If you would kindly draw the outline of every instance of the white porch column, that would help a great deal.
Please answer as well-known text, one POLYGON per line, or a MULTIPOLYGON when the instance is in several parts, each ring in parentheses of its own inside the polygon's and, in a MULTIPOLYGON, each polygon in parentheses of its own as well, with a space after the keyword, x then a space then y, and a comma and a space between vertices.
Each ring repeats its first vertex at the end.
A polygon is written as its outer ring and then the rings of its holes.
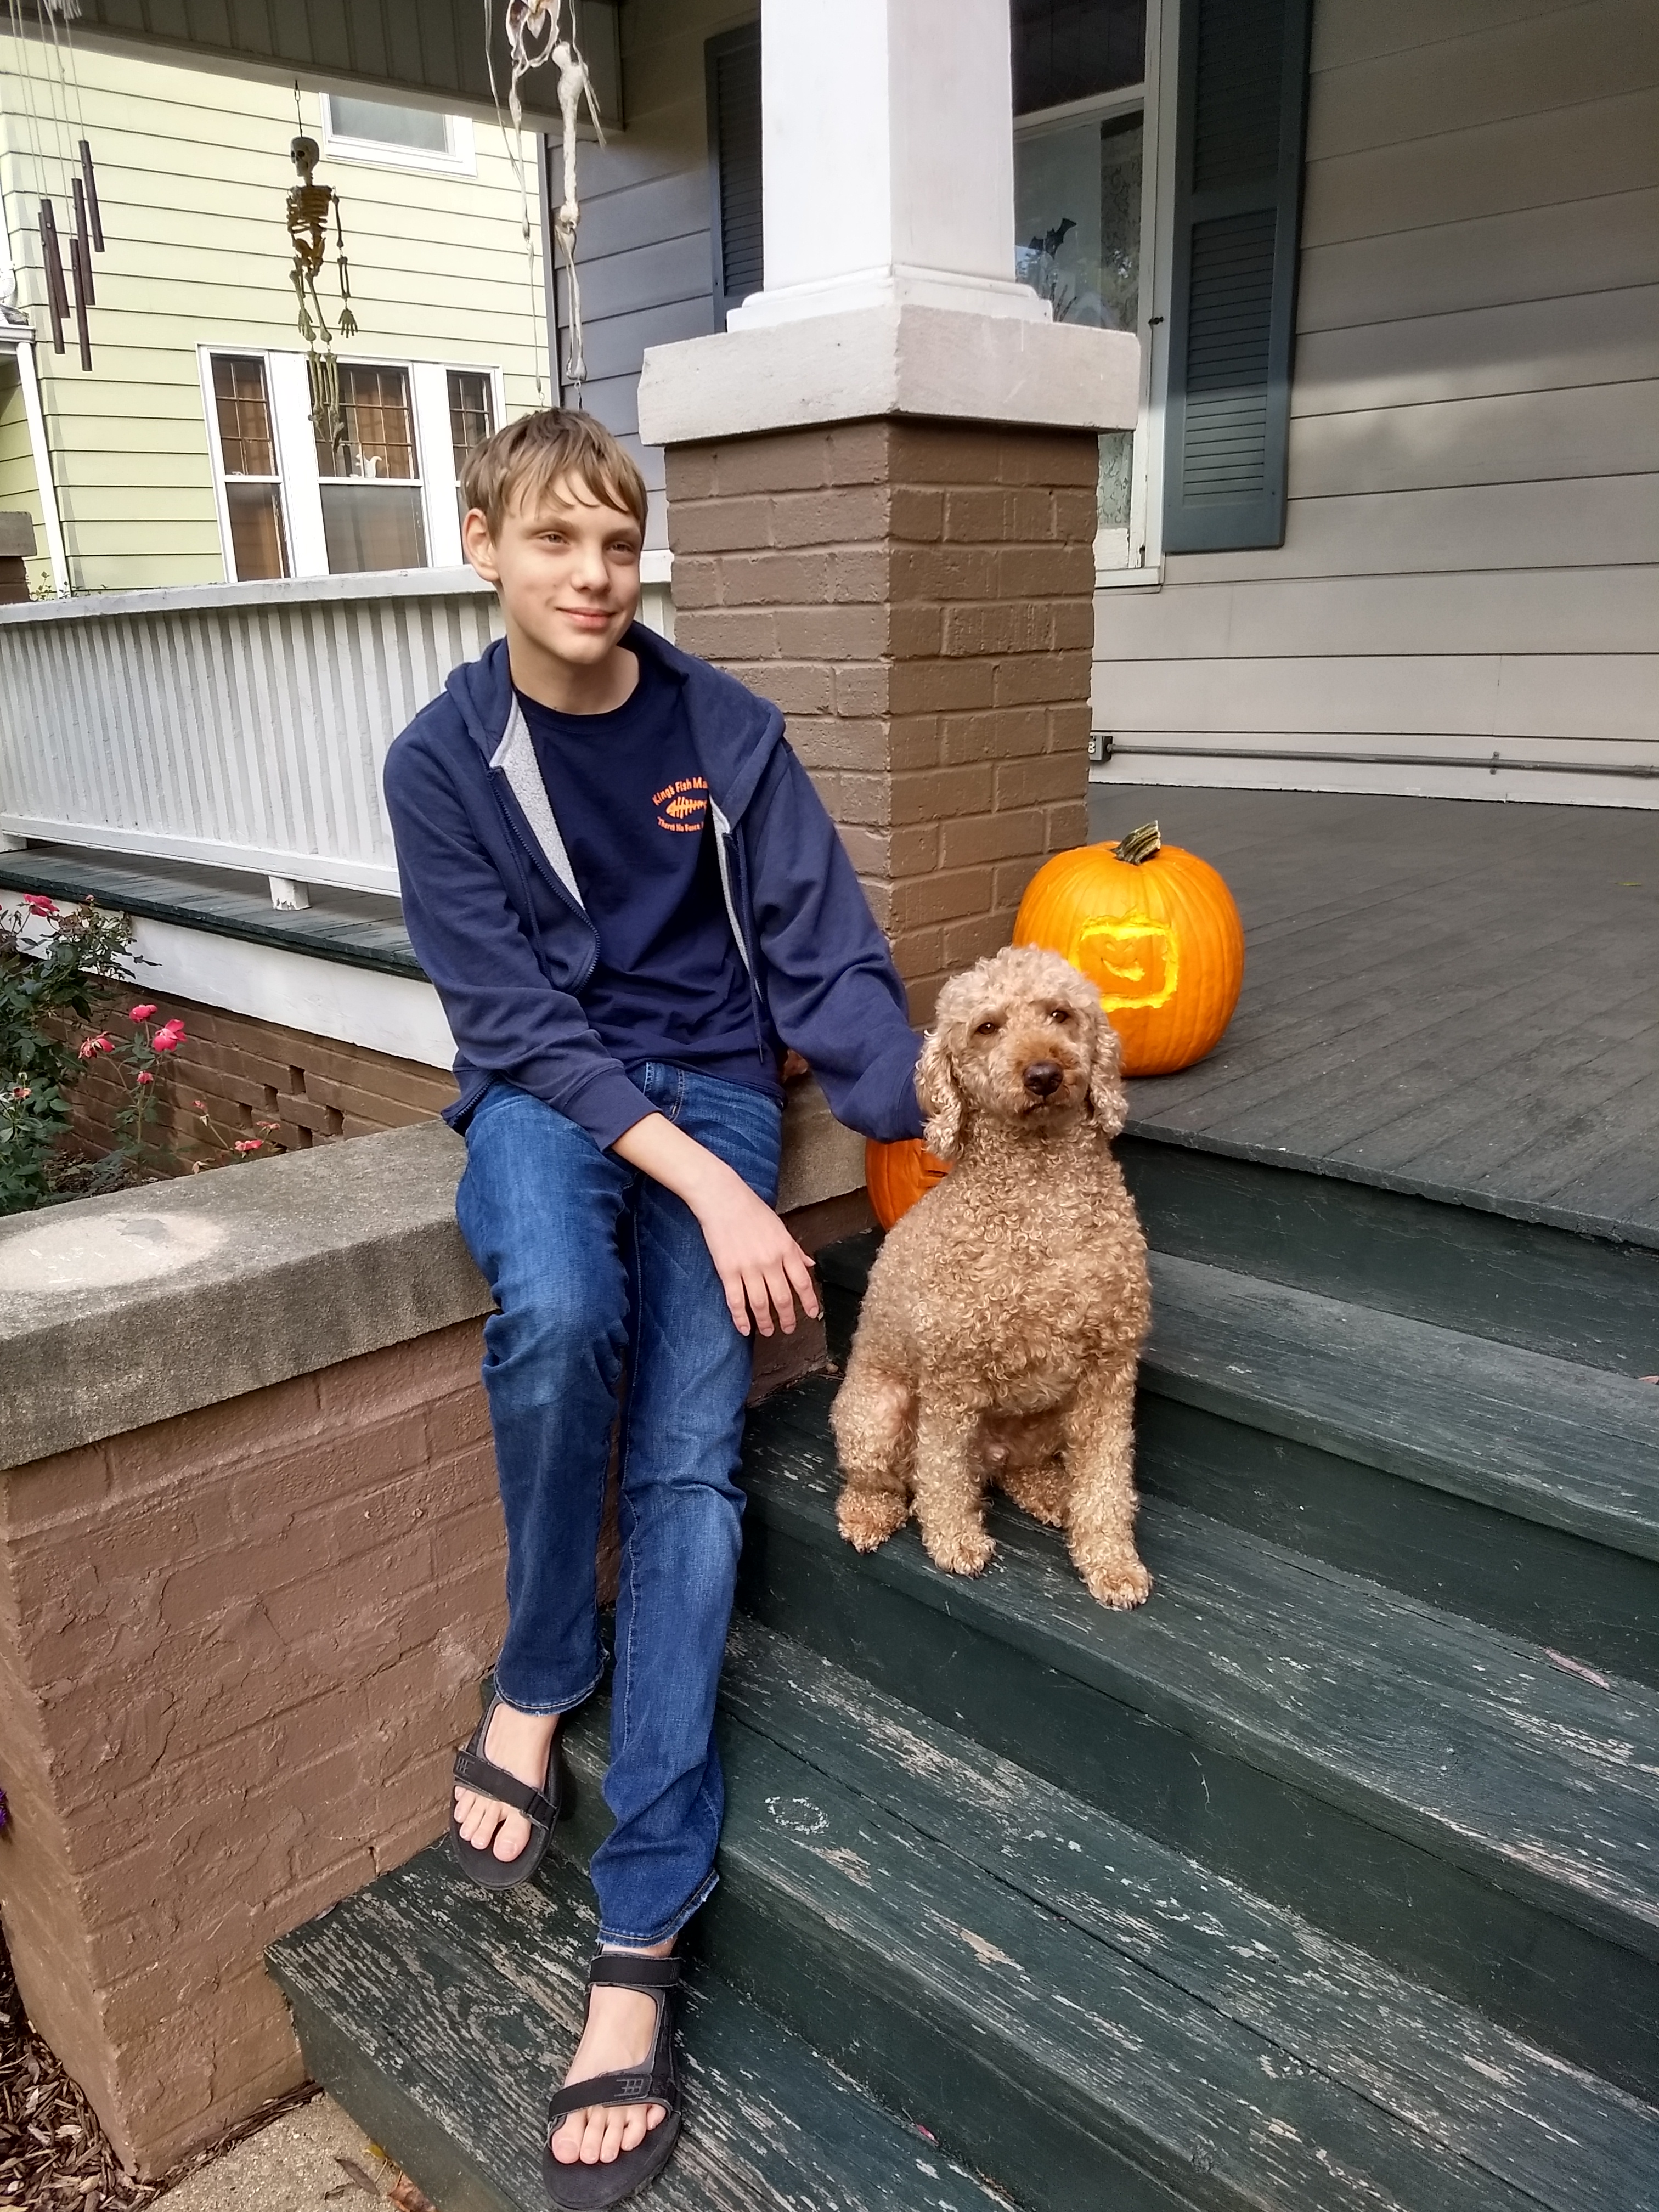
POLYGON ((647 351, 639 391, 641 434, 648 442, 672 445, 812 423, 902 415, 1095 429, 1133 427, 1137 411, 1138 343, 1132 335, 1054 323, 1048 305, 1013 278, 1013 193, 1009 0, 763 0, 762 24, 764 289, 731 313, 727 331, 647 351))
POLYGON ((913 302, 1048 322, 1050 307, 1012 278, 1013 197, 1008 0, 764 0, 762 46, 765 289, 732 316, 731 328, 748 328, 865 307, 913 302))

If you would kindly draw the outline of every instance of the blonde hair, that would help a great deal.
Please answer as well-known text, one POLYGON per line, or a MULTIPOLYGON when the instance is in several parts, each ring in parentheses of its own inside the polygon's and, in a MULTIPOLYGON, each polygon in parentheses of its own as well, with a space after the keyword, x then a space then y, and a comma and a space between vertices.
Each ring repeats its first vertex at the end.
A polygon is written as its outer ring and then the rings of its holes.
POLYGON ((548 409, 521 416, 480 442, 467 453, 461 470, 460 486, 466 508, 482 510, 493 538, 513 507, 544 498, 561 478, 571 477, 598 501, 629 514, 643 533, 646 523, 647 490, 638 467, 612 434, 589 415, 564 409, 548 409))

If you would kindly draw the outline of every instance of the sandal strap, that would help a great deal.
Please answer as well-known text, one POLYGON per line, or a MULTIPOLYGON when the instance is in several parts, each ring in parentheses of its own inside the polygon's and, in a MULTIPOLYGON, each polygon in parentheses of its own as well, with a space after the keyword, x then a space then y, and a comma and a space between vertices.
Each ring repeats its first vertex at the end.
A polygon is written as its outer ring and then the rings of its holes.
POLYGON ((627 2106, 656 2103, 672 2110, 678 2104, 678 2084, 672 2075, 638 2069, 601 2074, 573 2083, 549 2096, 546 2114, 550 2132, 569 2113, 598 2106, 627 2106))
POLYGON ((677 1954, 662 1957, 625 1952, 602 1952, 596 1954, 588 1967, 588 1985, 617 1985, 642 1990, 667 1990, 681 1985, 683 1961, 677 1954))
POLYGON ((453 1770, 454 1780, 487 1797, 505 1803, 526 1816, 534 1825, 551 1828, 556 1821, 556 1809, 545 1795, 468 1747, 463 1747, 455 1756, 453 1770))

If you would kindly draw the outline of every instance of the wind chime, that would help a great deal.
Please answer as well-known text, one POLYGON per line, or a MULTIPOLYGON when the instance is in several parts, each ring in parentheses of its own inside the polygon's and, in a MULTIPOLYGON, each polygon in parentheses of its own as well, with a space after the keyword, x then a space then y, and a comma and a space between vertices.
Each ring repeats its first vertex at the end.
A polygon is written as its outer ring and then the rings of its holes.
MULTIPOLYGON (((295 253, 289 271, 298 305, 298 329, 307 345, 311 419, 320 449, 332 453, 338 473, 350 473, 349 433, 340 400, 337 362, 333 349, 333 337, 353 337, 359 328, 351 304, 349 266, 339 197, 331 187, 316 183, 313 173, 321 153, 316 141, 301 131, 291 141, 290 154, 301 181, 286 194, 286 221, 295 253), (340 307, 331 331, 317 284, 328 253, 331 216, 333 227, 340 307)), ((299 113, 299 90, 295 85, 296 120, 299 113)))
MULTIPOLYGON (((568 307, 567 342, 561 382, 574 388, 578 405, 586 377, 580 287, 574 252, 580 210, 577 195, 578 124, 584 105, 599 146, 605 143, 599 106, 588 68, 575 40, 576 0, 570 0, 570 31, 563 36, 564 0, 506 0, 504 27, 511 67, 506 107, 514 129, 507 146, 520 193, 522 228, 530 269, 532 324, 535 328, 538 398, 541 397, 539 324, 534 311, 534 249, 523 151, 520 82, 527 74, 550 60, 556 70, 562 127, 562 184, 561 200, 552 216, 553 234, 564 265, 568 307)), ((492 94, 501 122, 501 100, 496 87, 494 58, 487 29, 486 51, 492 94)))
MULTIPOLYGON (((93 155, 82 117, 78 76, 68 25, 80 15, 80 0, 40 0, 40 39, 43 59, 50 36, 58 82, 48 125, 58 143, 58 160, 74 217, 69 244, 70 280, 65 279, 61 238, 52 198, 46 191, 45 127, 35 99, 35 79, 27 60, 20 0, 9 0, 12 33, 19 53, 37 179, 41 187, 38 225, 53 351, 66 352, 65 325, 73 313, 82 370, 93 369, 88 309, 96 303, 92 255, 105 252, 105 242, 93 155), (64 141, 78 129, 75 163, 64 152, 64 141)), ((52 70, 42 72, 50 88, 52 70)))

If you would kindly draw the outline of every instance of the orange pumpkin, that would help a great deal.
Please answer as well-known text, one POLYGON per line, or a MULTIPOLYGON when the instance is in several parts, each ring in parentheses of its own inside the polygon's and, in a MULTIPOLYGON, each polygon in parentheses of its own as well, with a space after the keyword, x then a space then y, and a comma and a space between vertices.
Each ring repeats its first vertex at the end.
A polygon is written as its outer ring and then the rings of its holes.
POLYGON ((1133 1076, 1171 1073, 1203 1058, 1219 1041, 1235 1009, 1243 980, 1245 940, 1237 909, 1222 878, 1207 862, 1178 848, 1163 845, 1155 822, 1120 840, 1074 849, 1054 856, 1033 878, 1020 906, 1013 935, 1015 945, 1040 945, 1058 951, 1098 986, 1102 1003, 1121 1041, 1123 1073, 1133 1076))
POLYGON ((918 1139, 885 1142, 868 1139, 866 1149, 866 1182, 872 1206, 884 1231, 890 1229, 926 1191, 949 1172, 948 1164, 935 1158, 918 1139))

